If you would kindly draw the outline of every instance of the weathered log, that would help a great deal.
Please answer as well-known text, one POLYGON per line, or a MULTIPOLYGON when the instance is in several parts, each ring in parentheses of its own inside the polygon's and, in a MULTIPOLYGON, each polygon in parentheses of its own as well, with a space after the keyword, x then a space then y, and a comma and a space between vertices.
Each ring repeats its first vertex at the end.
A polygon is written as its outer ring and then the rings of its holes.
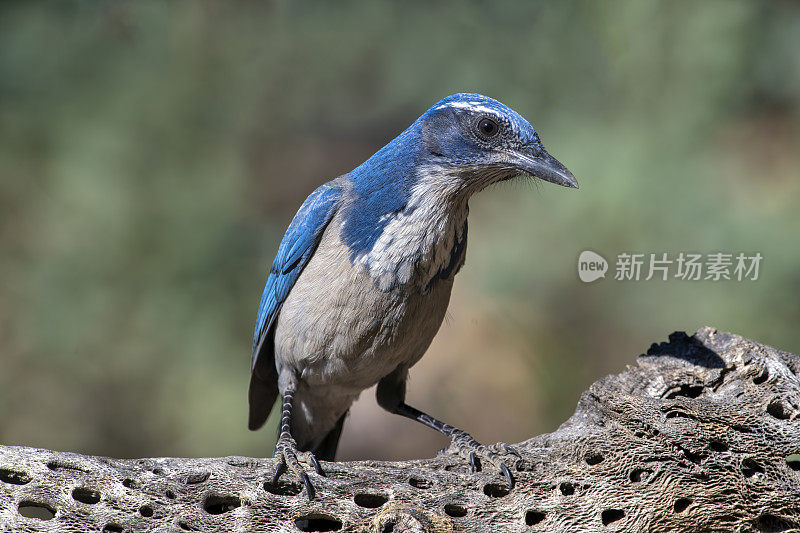
POLYGON ((800 531, 800 357, 705 327, 691 337, 675 332, 668 343, 655 344, 623 373, 601 379, 582 395, 575 414, 553 433, 536 437, 517 445, 524 458, 515 463, 516 488, 508 494, 496 469, 471 474, 463 461, 448 451, 433 459, 404 462, 323 463, 328 477, 312 476, 318 496, 310 503, 299 486, 287 477, 272 485, 273 460, 236 457, 201 459, 165 458, 122 460, 18 447, 0 447, 0 531, 210 532, 247 531, 337 531, 414 532, 487 531, 596 531, 689 532, 724 531, 759 532, 800 531))

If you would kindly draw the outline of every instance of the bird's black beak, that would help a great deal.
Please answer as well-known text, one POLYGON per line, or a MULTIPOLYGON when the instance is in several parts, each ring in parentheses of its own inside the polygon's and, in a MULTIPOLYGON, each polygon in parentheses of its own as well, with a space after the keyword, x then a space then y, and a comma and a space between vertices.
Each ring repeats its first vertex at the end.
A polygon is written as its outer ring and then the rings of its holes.
POLYGON ((513 166, 523 173, 532 175, 549 182, 571 188, 578 188, 578 184, 572 173, 560 162, 544 150, 536 154, 521 152, 517 152, 514 154, 511 162, 513 166))

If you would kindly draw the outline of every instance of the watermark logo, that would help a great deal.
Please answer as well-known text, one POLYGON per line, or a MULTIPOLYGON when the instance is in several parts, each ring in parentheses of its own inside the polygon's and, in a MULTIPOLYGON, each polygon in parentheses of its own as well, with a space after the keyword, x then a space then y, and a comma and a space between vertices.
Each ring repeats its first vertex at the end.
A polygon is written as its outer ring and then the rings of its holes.
MULTIPOLYGON (((706 254, 682 252, 677 254, 659 253, 637 253, 623 252, 616 255, 614 281, 633 281, 657 279, 664 281, 671 279, 686 281, 717 281, 724 280, 747 281, 756 281, 759 276, 759 271, 763 256, 757 252, 753 254, 716 252, 706 254)), ((595 252, 587 250, 580 253, 578 261, 578 273, 581 281, 588 283, 604 277, 609 265, 604 258, 595 252)))
POLYGON ((605 258, 593 251, 587 250, 580 253, 578 260, 578 274, 581 281, 588 283, 592 282, 604 277, 608 269, 608 263, 605 258))

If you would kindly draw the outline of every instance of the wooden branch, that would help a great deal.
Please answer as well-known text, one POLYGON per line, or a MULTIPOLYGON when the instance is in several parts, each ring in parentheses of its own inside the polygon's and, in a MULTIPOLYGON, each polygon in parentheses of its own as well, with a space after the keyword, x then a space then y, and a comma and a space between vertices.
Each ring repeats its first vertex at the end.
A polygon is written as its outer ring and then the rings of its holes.
POLYGON ((270 483, 274 460, 237 457, 201 459, 165 458, 122 460, 18 447, 0 447, 0 531, 208 532, 251 531, 333 531, 396 532, 632 531, 651 532, 749 531, 758 532, 800 531, 800 357, 705 327, 691 337, 675 332, 668 343, 653 346, 623 373, 601 379, 582 395, 575 414, 554 433, 537 436, 517 446, 524 458, 516 463, 517 487, 508 494, 497 470, 471 474, 465 462, 449 452, 433 459, 404 462, 323 463, 328 477, 312 476, 318 497, 310 503, 298 484, 285 477, 276 486, 270 483))

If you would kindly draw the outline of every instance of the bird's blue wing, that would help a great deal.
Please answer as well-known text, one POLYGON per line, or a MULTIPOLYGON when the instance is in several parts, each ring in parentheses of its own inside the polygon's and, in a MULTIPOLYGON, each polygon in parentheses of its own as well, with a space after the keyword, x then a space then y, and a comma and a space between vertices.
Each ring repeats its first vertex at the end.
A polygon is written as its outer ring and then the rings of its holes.
POLYGON ((305 201, 293 219, 281 242, 275 259, 270 270, 261 298, 255 327, 251 368, 254 369, 264 340, 268 335, 283 302, 317 247, 324 231, 337 209, 343 191, 342 187, 328 182, 315 190, 305 201))

